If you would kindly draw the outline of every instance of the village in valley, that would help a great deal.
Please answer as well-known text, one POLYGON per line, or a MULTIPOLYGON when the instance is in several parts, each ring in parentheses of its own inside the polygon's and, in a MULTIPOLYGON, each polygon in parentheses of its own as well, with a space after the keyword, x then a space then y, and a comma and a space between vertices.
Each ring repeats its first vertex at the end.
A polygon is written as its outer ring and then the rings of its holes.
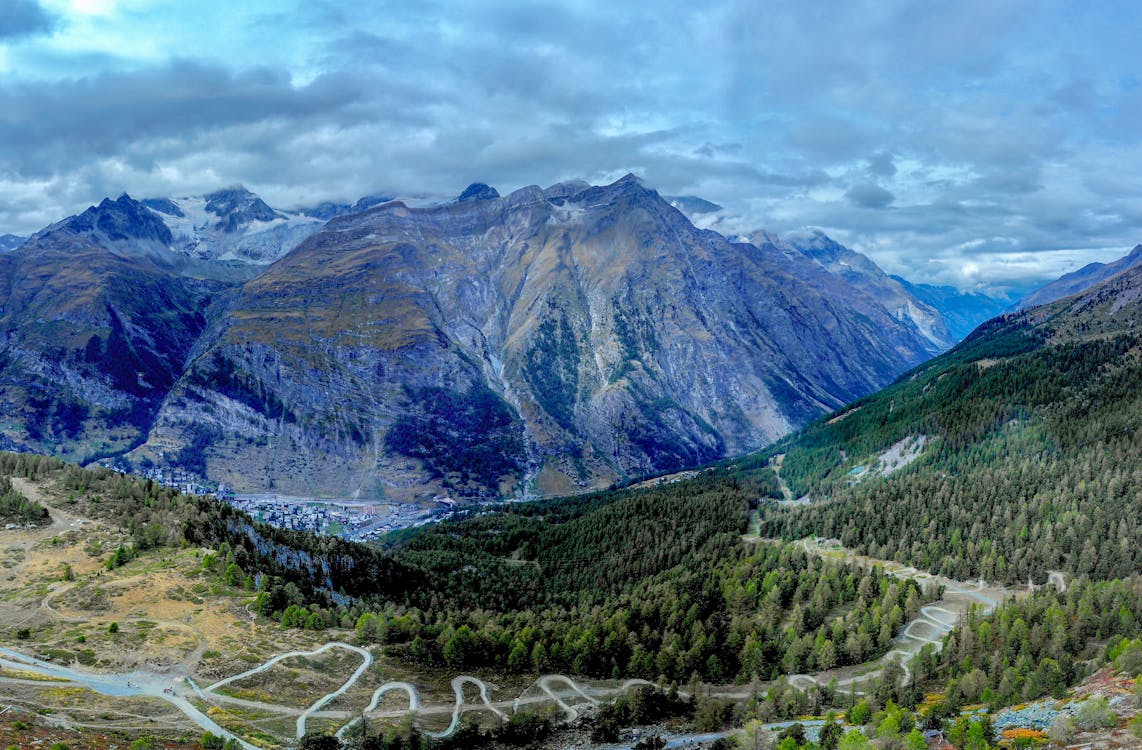
POLYGON ((211 481, 181 468, 150 466, 135 468, 111 464, 107 468, 133 474, 190 495, 211 495, 249 514, 252 518, 279 528, 337 536, 356 541, 374 540, 391 531, 421 525, 446 518, 454 511, 455 502, 450 498, 438 495, 430 505, 402 502, 374 502, 351 500, 337 500, 263 493, 254 494, 238 493, 230 485, 211 481))

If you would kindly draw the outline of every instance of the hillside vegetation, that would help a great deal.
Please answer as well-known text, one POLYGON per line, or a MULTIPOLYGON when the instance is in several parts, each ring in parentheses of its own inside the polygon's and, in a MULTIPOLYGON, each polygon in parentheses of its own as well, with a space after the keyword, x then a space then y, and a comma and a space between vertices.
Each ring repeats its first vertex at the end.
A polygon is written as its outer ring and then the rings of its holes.
POLYGON ((811 534, 830 536, 871 555, 900 561, 958 578, 982 577, 1005 582, 1046 582, 1050 569, 1101 579, 1120 578, 1142 570, 1142 518, 1142 391, 1142 340, 1132 331, 1139 304, 1125 293, 1134 286, 1121 278, 1116 286, 1046 308, 992 321, 953 351, 908 374, 891 387, 815 424, 771 450, 783 454, 782 475, 797 495, 809 495, 814 504, 768 514, 763 528, 770 535, 797 538, 811 534), (877 455, 898 441, 915 434, 933 438, 919 460, 887 477, 875 472, 877 455))
POLYGON ((27 524, 40 525, 48 523, 50 519, 47 510, 37 503, 25 497, 14 489, 9 478, 5 476, 0 476, 0 524, 27 524))
POLYGON ((69 509, 125 527, 134 543, 110 554, 108 567, 124 563, 140 550, 189 544, 223 550, 227 579, 257 587, 256 611, 294 628, 355 628, 360 641, 389 644, 413 662, 453 668, 494 668, 510 672, 563 671, 585 675, 687 681, 695 677, 716 682, 772 678, 784 673, 856 664, 884 653, 907 618, 913 617, 929 595, 913 582, 890 579, 884 573, 821 560, 792 547, 743 544, 747 497, 758 489, 749 482, 706 477, 670 485, 512 507, 495 514, 481 514, 414 533, 386 551, 337 539, 272 529, 213 499, 186 496, 155 484, 100 469, 86 470, 42 457, 0 453, 0 472, 57 483, 69 509))

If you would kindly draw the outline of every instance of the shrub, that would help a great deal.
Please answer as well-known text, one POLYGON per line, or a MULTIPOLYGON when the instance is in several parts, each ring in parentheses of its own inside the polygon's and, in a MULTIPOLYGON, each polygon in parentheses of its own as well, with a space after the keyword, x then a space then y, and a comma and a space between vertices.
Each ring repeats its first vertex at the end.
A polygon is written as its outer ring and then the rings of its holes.
POLYGON ((1082 729, 1089 730, 1114 727, 1116 723, 1116 716, 1109 710, 1107 698, 1097 696, 1093 696, 1082 703, 1075 719, 1075 724, 1082 729))

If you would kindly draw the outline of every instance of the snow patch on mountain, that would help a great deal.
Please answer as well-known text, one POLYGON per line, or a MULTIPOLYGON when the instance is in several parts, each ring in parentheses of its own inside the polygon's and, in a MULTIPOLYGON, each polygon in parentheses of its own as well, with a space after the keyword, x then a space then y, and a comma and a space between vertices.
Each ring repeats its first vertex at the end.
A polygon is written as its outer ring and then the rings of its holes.
POLYGON ((192 196, 164 199, 149 199, 143 203, 166 224, 174 238, 173 247, 175 251, 196 259, 262 266, 275 262, 325 225, 325 220, 311 216, 272 209, 253 193, 239 187, 202 196, 192 196))

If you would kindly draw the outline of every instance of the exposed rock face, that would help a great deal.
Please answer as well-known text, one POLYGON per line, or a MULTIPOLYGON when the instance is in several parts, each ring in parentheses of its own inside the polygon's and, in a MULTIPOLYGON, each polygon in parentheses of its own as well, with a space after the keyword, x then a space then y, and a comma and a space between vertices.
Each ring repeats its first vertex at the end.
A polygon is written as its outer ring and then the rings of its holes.
POLYGON ((392 202, 339 216, 313 235, 317 220, 274 210, 244 190, 231 189, 200 198, 136 202, 126 196, 54 225, 0 259, 0 406, 9 417, 0 434, 17 444, 78 459, 114 455, 172 463, 247 490, 364 497, 501 496, 571 492, 641 475, 674 470, 757 448, 801 424, 885 384, 938 348, 926 331, 867 282, 876 267, 857 277, 764 234, 740 243, 697 227, 633 176, 600 188, 576 181, 504 195, 480 184, 466 190, 467 199, 421 209, 392 202), (290 252, 288 242, 303 232, 312 235, 290 252))
POLYGON ((950 333, 940 312, 932 306, 920 300, 898 281, 887 274, 866 256, 841 245, 818 230, 801 236, 785 237, 781 244, 791 246, 816 261, 835 274, 871 295, 902 322, 911 322, 932 345, 931 353, 936 354, 950 347, 958 340, 950 333))
POLYGON ((1110 263, 1091 263, 1076 271, 1065 275, 1020 300, 1017 306, 1019 310, 1045 304, 1080 293, 1118 274, 1142 265, 1142 245, 1138 245, 1127 255, 1110 263))
POLYGON ((43 230, 17 249, 0 255, 0 411, 5 415, 4 436, 13 447, 32 447, 81 461, 124 452, 145 439, 161 401, 184 371, 188 351, 204 330, 206 306, 221 284, 181 275, 176 265, 163 262, 171 237, 165 225, 140 204, 124 195, 43 230))
POLYGON ((769 244, 733 243, 715 232, 702 231, 634 177, 601 188, 568 183, 544 191, 532 186, 500 198, 482 189, 466 191, 479 198, 420 210, 393 203, 339 218, 213 309, 210 328, 195 348, 190 365, 162 408, 146 451, 201 443, 211 476, 246 487, 267 486, 290 492, 403 496, 439 492, 480 495, 567 492, 642 474, 676 469, 756 448, 829 409, 866 394, 927 357, 935 349, 910 320, 900 320, 877 300, 809 258, 769 244))
POLYGON ((961 292, 954 287, 912 283, 898 276, 892 275, 893 279, 903 285, 905 290, 922 302, 937 310, 942 317, 952 339, 957 342, 963 339, 982 323, 1006 311, 1014 301, 1011 297, 999 298, 976 292, 961 292))
POLYGON ((214 227, 228 233, 233 233, 242 227, 255 222, 269 222, 286 217, 270 208, 263 200, 242 187, 238 186, 205 195, 205 210, 219 218, 214 227))

